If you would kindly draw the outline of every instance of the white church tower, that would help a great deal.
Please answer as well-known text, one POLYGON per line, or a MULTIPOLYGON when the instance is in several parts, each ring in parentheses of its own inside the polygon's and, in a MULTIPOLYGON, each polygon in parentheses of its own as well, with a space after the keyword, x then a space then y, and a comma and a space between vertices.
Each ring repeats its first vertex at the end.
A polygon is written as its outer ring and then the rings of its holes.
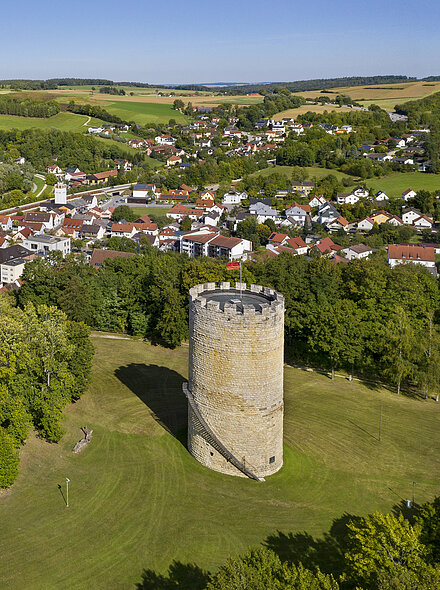
POLYGON ((66 204, 67 200, 67 186, 60 182, 55 185, 54 191, 55 197, 55 204, 66 204))

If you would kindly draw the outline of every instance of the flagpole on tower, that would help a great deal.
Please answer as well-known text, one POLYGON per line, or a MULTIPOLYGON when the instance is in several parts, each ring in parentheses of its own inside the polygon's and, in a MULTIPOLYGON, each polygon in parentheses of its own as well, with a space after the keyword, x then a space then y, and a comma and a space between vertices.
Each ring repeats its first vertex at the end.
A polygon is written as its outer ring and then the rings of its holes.
POLYGON ((242 269, 241 258, 239 262, 240 268, 240 299, 242 303, 242 269))

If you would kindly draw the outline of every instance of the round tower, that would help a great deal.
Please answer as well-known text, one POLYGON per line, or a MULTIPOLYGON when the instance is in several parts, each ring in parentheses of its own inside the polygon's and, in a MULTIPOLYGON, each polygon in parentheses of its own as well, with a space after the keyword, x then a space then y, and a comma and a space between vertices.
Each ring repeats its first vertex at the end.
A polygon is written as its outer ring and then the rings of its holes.
POLYGON ((190 290, 189 305, 189 383, 183 386, 188 399, 188 448, 192 455, 202 464, 214 470, 228 474, 261 479, 279 470, 283 463, 283 366, 284 332, 284 297, 279 293, 261 286, 236 283, 233 289, 228 281, 217 286, 213 283, 198 285, 190 290))

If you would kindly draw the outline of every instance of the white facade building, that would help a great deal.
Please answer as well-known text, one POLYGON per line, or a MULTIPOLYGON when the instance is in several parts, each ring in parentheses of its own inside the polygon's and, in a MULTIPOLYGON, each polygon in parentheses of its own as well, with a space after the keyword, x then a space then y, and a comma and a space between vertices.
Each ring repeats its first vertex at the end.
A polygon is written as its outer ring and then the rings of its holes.
POLYGON ((34 253, 38 253, 46 255, 50 252, 58 251, 62 252, 63 257, 70 253, 71 249, 71 242, 70 237, 58 237, 45 234, 31 236, 23 241, 23 247, 34 253))

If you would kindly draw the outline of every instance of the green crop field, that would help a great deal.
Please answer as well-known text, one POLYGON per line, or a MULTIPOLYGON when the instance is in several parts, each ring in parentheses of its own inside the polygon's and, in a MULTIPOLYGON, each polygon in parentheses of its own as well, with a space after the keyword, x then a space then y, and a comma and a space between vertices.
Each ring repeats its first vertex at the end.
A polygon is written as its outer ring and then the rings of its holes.
POLYGON ((75 114, 67 112, 61 112, 51 117, 45 118, 24 117, 8 115, 0 115, 0 130, 20 129, 20 130, 32 128, 43 129, 49 129, 54 128, 63 131, 72 131, 83 132, 90 126, 97 123, 92 119, 87 127, 83 124, 88 120, 88 116, 75 114))
POLYGON ((101 589, 134 589, 145 567, 163 573, 174 560, 212 570, 230 554, 242 552, 250 545, 259 545, 273 534, 281 545, 287 541, 283 534, 305 532, 320 538, 335 520, 346 514, 364 514, 376 509, 387 510, 411 496, 412 481, 416 481, 416 501, 423 502, 440 493, 437 444, 440 403, 410 398, 368 385, 339 378, 335 380, 286 366, 285 372, 285 463, 281 471, 263 483, 222 475, 204 468, 189 455, 185 447, 186 400, 180 388, 187 374, 188 346, 170 350, 140 342, 93 337, 96 352, 91 385, 81 400, 65 410, 65 434, 58 446, 31 436, 22 451, 21 473, 11 490, 0 493, 0 587, 10 590, 101 589), (93 429, 93 440, 81 454, 71 453, 84 424, 93 429), (382 442, 378 442, 379 406, 383 405, 382 442), (68 509, 65 503, 65 477, 70 477, 68 509))
POLYGON ((173 109, 171 104, 162 104, 145 102, 113 101, 103 105, 107 111, 125 120, 133 120, 137 123, 144 125, 150 123, 168 123, 169 119, 173 118, 179 122, 184 122, 186 119, 181 113, 173 109))
POLYGON ((377 179, 367 180, 364 183, 375 192, 382 190, 389 196, 400 197, 405 190, 409 188, 416 190, 438 191, 440 195, 440 175, 418 172, 413 172, 409 173, 397 173, 377 179))

